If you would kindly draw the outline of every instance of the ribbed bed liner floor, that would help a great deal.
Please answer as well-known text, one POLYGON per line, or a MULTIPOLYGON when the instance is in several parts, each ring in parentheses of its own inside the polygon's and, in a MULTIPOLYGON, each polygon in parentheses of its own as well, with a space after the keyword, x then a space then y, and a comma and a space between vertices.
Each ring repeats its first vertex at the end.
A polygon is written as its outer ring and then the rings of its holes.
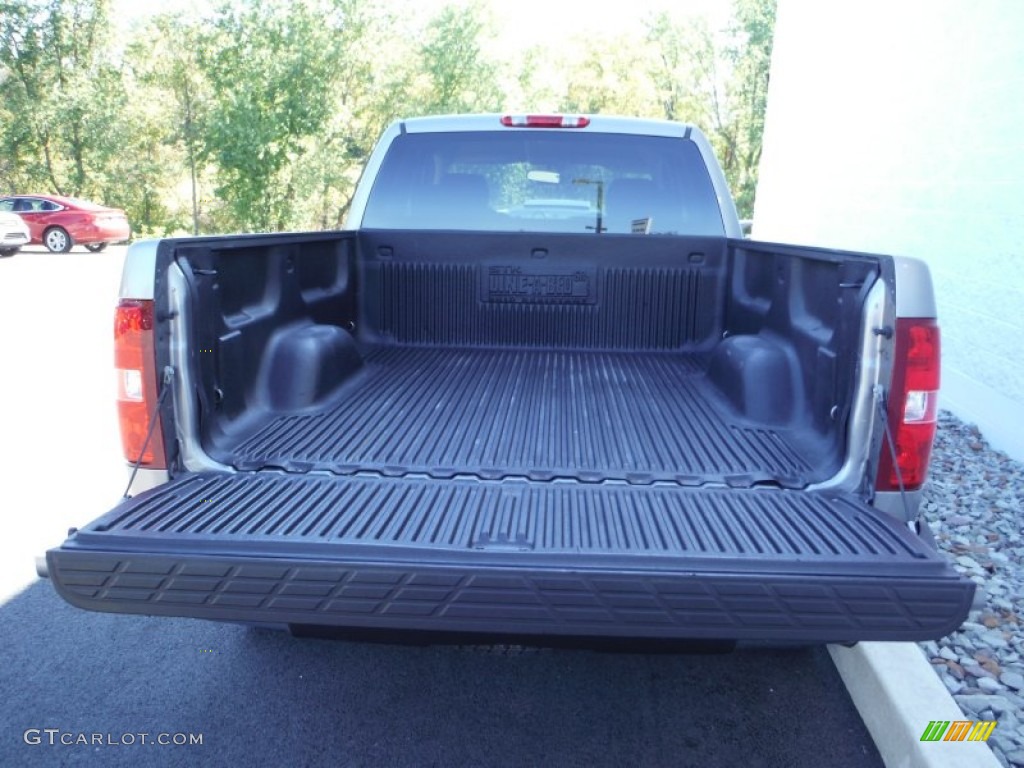
POLYGON ((274 417, 241 438, 210 453, 242 470, 273 467, 296 471, 325 470, 348 474, 367 469, 394 476, 418 472, 441 478, 467 473, 486 479, 517 476, 540 480, 562 477, 588 481, 615 479, 640 483, 672 481, 687 485, 718 481, 740 486, 770 479, 795 488, 819 478, 814 466, 815 446, 792 431, 753 427, 739 422, 716 397, 697 360, 682 354, 380 347, 367 354, 365 363, 326 407, 316 411, 274 417))

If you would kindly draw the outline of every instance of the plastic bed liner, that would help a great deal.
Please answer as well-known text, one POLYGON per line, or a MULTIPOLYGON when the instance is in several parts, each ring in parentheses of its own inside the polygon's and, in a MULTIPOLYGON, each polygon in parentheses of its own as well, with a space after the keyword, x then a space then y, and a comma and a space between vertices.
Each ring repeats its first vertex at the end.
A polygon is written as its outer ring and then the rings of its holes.
POLYGON ((827 467, 815 467, 814 457, 823 453, 810 430, 766 426, 744 421, 728 408, 704 374, 701 356, 661 352, 536 351, 532 350, 402 347, 372 348, 361 370, 343 385, 327 406, 301 413, 265 415, 258 427, 210 447, 211 456, 238 469, 278 468, 293 471, 322 470, 347 474, 367 469, 394 476, 417 472, 443 478, 466 473, 486 480, 516 476, 538 480, 560 477, 584 481, 621 480, 633 483, 668 481, 690 486, 709 482, 746 487, 758 482, 776 482, 786 487, 800 487, 826 476, 827 467))
POLYGON ((902 525, 849 495, 770 489, 722 489, 559 482, 452 480, 250 472, 185 476, 126 502, 47 553, 50 574, 61 594, 75 606, 97 610, 303 625, 578 636, 792 640, 801 641, 908 640, 943 636, 957 627, 970 604, 975 587, 902 525))

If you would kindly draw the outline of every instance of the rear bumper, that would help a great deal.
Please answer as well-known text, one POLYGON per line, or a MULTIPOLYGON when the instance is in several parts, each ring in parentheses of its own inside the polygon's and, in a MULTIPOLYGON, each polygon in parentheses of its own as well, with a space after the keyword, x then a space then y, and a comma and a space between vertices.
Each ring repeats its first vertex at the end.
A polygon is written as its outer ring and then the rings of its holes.
POLYGON ((73 233, 73 238, 76 243, 92 243, 101 242, 116 243, 126 241, 130 238, 131 232, 128 224, 102 222, 84 225, 73 233))
POLYGON ((47 554, 48 571, 59 593, 71 604, 87 610, 283 624, 426 631, 606 637, 742 639, 824 642, 937 638, 957 629, 970 608, 973 590, 954 576, 945 583, 909 578, 873 578, 822 574, 816 577, 767 572, 719 573, 661 569, 640 571, 530 567, 444 566, 416 563, 188 555, 174 556, 119 552, 81 552, 63 548, 47 554))
POLYGON ((0 236, 0 248, 17 248, 29 243, 30 239, 27 233, 18 231, 12 231, 10 232, 3 232, 0 236))

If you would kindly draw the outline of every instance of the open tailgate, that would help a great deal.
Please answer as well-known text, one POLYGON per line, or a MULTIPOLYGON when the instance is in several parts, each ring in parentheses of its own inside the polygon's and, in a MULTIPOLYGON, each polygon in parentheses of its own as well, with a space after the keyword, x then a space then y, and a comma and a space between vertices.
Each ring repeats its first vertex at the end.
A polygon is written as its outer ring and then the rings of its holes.
POLYGON ((957 574, 944 558, 898 522, 850 495, 774 489, 687 488, 674 486, 328 475, 253 472, 188 475, 124 502, 47 553, 49 573, 59 593, 74 606, 101 611, 354 628, 605 637, 743 639, 815 642, 936 639, 960 627, 971 605, 975 584, 957 574))

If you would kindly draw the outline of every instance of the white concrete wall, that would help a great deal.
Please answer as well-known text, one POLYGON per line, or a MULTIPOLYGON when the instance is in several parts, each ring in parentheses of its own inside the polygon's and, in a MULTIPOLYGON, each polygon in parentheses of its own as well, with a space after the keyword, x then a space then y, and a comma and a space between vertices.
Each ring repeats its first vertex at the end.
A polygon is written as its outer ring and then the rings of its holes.
POLYGON ((917 256, 929 262, 935 284, 944 344, 942 405, 978 425, 993 445, 1024 460, 1024 2, 1011 0, 779 0, 761 171, 754 216, 754 238, 917 256))

